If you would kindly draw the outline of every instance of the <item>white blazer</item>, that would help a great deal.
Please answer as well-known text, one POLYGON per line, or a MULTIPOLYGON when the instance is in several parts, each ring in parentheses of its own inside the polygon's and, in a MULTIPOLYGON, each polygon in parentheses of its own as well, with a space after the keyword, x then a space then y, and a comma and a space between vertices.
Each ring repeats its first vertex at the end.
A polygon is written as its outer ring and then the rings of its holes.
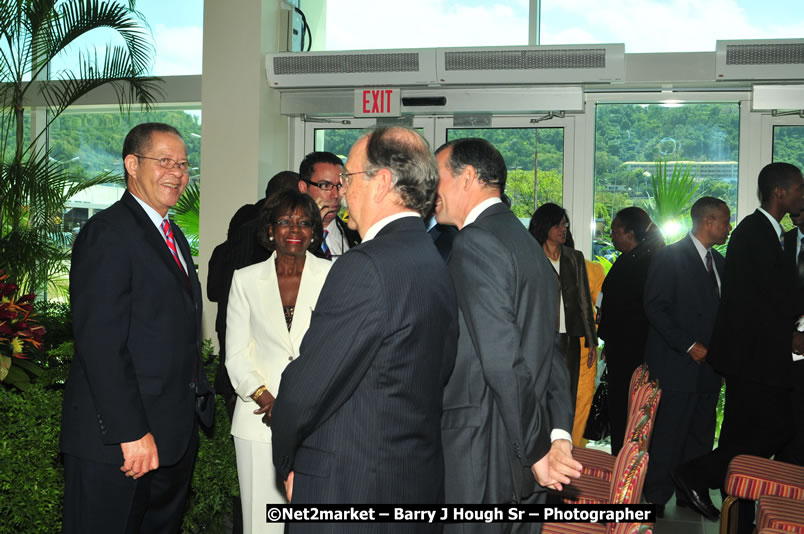
POLYGON ((277 395, 282 373, 287 364, 299 355, 299 347, 310 323, 311 315, 331 265, 330 261, 318 258, 307 251, 291 328, 288 332, 282 306, 275 266, 276 252, 268 260, 234 271, 228 302, 226 333, 226 368, 238 398, 234 413, 231 434, 238 438, 271 443, 271 430, 262 421, 262 416, 252 412, 259 407, 249 396, 264 384, 271 394, 277 395))

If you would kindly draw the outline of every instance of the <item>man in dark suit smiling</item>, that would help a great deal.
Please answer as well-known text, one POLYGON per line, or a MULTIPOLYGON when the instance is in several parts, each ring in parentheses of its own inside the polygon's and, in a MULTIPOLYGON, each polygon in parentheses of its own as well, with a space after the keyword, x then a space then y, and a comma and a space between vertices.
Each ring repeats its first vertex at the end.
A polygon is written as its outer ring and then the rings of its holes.
MULTIPOLYGON (((321 293, 297 359, 290 363, 283 373, 272 414, 273 463, 286 481, 287 494, 292 503, 442 503, 444 498, 444 470, 440 430, 442 390, 454 363, 457 332, 457 309, 455 293, 444 262, 426 231, 421 216, 431 210, 437 185, 436 163, 421 135, 405 128, 380 128, 364 136, 352 147, 343 176, 350 226, 358 230, 363 242, 343 255, 332 267, 321 293)), ((351 526, 291 523, 290 532, 351 532, 351 526)), ((396 523, 383 526, 383 530, 412 532, 437 531, 441 526, 396 523)), ((377 526, 365 524, 353 528, 373 533, 377 526)))
MULTIPOLYGON (((462 139, 445 144, 436 152, 440 177, 435 213, 439 223, 455 225, 459 229, 447 264, 458 294, 460 335, 455 369, 445 389, 442 428, 446 462, 446 502, 491 504, 544 502, 545 492, 539 485, 558 489, 580 475, 581 466, 571 455, 572 406, 568 372, 558 346, 558 281, 543 249, 500 198, 507 176, 505 161, 495 147, 483 139, 462 139)), ((480 524, 448 524, 446 530, 454 532, 539 532, 538 523, 480 524)))
POLYGON ((148 123, 135 126, 124 140, 123 155, 127 189, 121 200, 92 218, 80 232, 73 250, 70 283, 76 351, 64 392, 61 443, 65 466, 64 533, 177 532, 180 526, 197 447, 196 392, 207 383, 200 361, 201 317, 201 292, 186 238, 167 217, 168 209, 177 202, 188 182, 186 147, 177 129, 165 124, 148 123))

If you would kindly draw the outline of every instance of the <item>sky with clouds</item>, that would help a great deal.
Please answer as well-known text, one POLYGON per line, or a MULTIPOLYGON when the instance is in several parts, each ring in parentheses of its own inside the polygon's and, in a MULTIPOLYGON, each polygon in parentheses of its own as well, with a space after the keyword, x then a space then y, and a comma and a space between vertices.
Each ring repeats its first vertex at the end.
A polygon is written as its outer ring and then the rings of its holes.
MULTIPOLYGON (((627 52, 714 51, 717 39, 799 38, 804 34, 804 9, 800 0, 609 0, 543 0, 541 6, 541 44, 625 43, 627 52)), ((464 46, 527 45, 529 1, 525 0, 493 1, 469 0, 406 0, 402 2, 366 2, 362 0, 327 0, 327 49, 341 49, 464 46)))
MULTIPOLYGON (((541 44, 625 43, 626 52, 714 51, 717 39, 746 39, 799 38, 804 36, 804 8, 801 0, 611 0, 543 0, 541 7, 541 44)), ((529 0, 415 0, 371 2, 364 0, 326 0, 327 18, 326 30, 313 27, 312 32, 326 31, 326 49, 333 50, 516 45, 527 45, 529 0)), ((202 62, 203 0, 137 0, 137 7, 149 23, 156 49, 153 73, 157 75, 200 74, 202 62)), ((323 0, 301 0, 302 9, 314 10, 323 0)), ((95 34, 95 43, 109 42, 99 38, 95 34)))

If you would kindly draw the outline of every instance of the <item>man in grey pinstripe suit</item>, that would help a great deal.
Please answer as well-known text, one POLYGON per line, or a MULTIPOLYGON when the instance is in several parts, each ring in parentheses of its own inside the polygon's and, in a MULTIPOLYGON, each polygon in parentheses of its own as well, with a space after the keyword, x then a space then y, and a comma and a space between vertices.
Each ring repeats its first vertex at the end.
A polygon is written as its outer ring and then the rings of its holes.
MULTIPOLYGON (((431 211, 438 180, 436 163, 425 141, 416 131, 400 128, 382 128, 363 136, 352 149, 342 176, 350 215, 349 225, 359 231, 363 242, 336 261, 322 290, 298 357, 284 371, 272 415, 273 455, 277 471, 287 480, 286 489, 293 503, 442 503, 444 498, 443 463, 440 426, 443 387, 454 365, 457 336, 457 301, 446 266, 426 231, 421 215, 431 211)), ((377 532, 377 524, 331 525, 290 523, 290 532, 355 531, 377 532)), ((397 524, 383 526, 384 531, 439 531, 439 525, 397 524)))
MULTIPOLYGON (((448 503, 543 503, 544 486, 558 489, 580 475, 581 465, 571 457, 572 402, 568 372, 557 344, 558 285, 554 271, 537 242, 500 198, 507 176, 506 165, 498 150, 484 139, 459 139, 442 146, 436 153, 440 176, 435 212, 438 222, 459 227, 447 264, 458 295, 460 339, 454 371, 445 389, 442 431, 445 454, 446 499, 448 503)), ((450 524, 444 529, 454 532, 538 532, 538 523, 450 524)))

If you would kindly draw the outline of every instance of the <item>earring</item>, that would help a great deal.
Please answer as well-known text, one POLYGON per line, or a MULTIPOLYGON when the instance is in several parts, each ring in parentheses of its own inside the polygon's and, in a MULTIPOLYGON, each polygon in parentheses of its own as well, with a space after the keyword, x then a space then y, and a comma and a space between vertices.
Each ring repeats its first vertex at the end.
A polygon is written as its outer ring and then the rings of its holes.
POLYGON ((274 237, 273 236, 269 236, 269 242, 273 242, 274 241, 274 237))

